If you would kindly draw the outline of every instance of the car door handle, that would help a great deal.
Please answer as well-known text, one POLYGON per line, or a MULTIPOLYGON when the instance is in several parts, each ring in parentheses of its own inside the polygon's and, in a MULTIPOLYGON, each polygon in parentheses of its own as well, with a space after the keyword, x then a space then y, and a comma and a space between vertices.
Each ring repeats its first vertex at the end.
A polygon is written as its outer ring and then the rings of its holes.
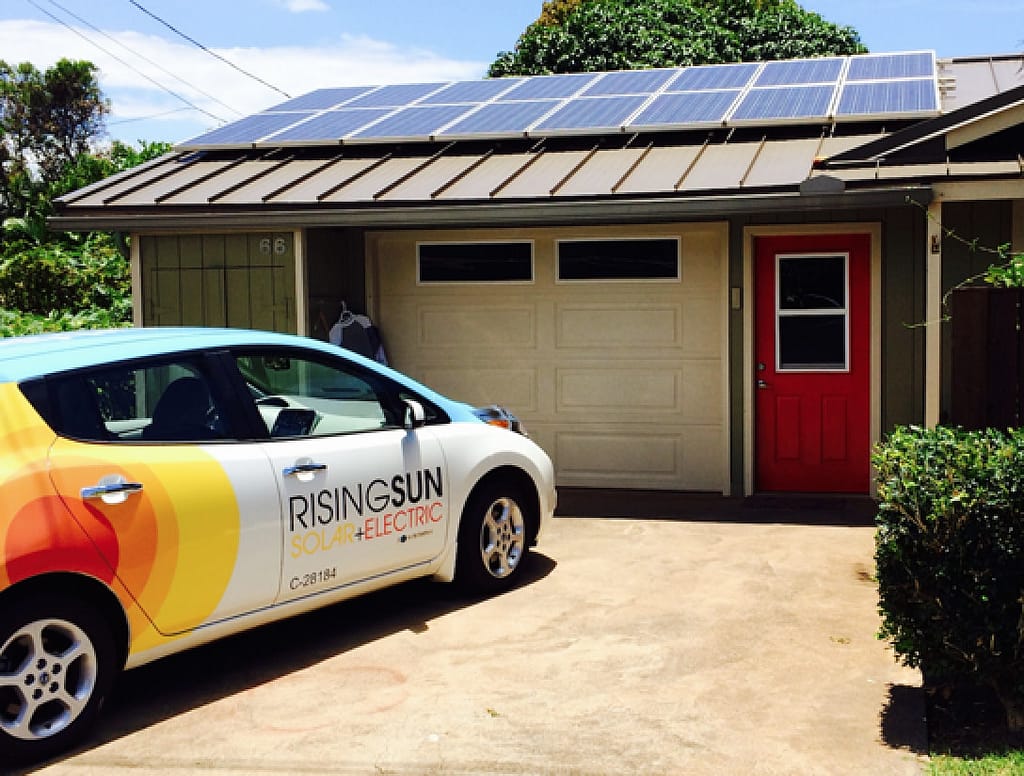
POLYGON ((327 464, 310 461, 300 461, 295 464, 284 468, 283 471, 284 476, 291 476, 328 470, 327 464))
POLYGON ((143 491, 142 483, 125 481, 122 477, 113 477, 109 479, 105 478, 96 486, 83 487, 80 491, 81 497, 86 500, 101 498, 110 503, 123 502, 127 496, 143 491))

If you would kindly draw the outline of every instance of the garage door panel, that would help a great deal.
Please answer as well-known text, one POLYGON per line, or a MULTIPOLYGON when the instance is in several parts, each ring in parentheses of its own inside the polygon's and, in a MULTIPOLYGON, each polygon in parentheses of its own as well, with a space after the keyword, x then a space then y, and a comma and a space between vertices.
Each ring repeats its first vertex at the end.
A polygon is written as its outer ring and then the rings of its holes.
POLYGON ((522 417, 532 438, 553 457, 557 483, 564 486, 720 491, 728 487, 725 344, 728 297, 725 281, 727 230, 724 224, 574 229, 445 230, 375 233, 368 236, 369 271, 376 278, 374 311, 394 366, 453 398, 473 404, 502 403, 522 417), (557 281, 556 260, 559 239, 636 238, 646 236, 680 236, 682 253, 681 280, 625 280, 557 281), (528 283, 416 283, 417 243, 446 242, 494 243, 513 239, 533 242, 533 281, 528 283))
POLYGON ((592 366, 557 370, 557 397, 556 408, 557 412, 588 411, 600 411, 604 420, 610 416, 641 415, 651 412, 681 412, 680 372, 676 370, 638 367, 610 369, 592 366))
POLYGON ((433 347, 453 346, 458 347, 500 344, 504 347, 534 347, 536 343, 535 308, 531 306, 512 307, 506 306, 470 306, 461 303, 448 307, 420 307, 419 341, 422 346, 433 347))
POLYGON ((721 271, 722 249, 719 235, 712 231, 685 233, 682 242, 682 257, 681 278, 687 289, 694 290, 699 289, 716 290, 721 287, 721 271))
POLYGON ((557 335, 556 344, 559 348, 606 349, 625 346, 642 347, 679 347, 682 341, 681 309, 679 304, 640 307, 621 303, 616 304, 556 305, 557 335))
POLYGON ((479 367, 460 365, 445 366, 434 363, 417 368, 423 382, 442 393, 454 399, 475 405, 498 403, 515 409, 518 414, 537 412, 538 381, 539 377, 537 368, 524 367, 515 369, 479 367))
POLYGON ((611 430, 577 431, 564 431, 556 434, 555 452, 563 475, 569 477, 612 477, 627 474, 635 477, 675 478, 680 469, 680 453, 677 434, 639 434, 637 429, 622 428, 618 433, 611 430))
POLYGON ((708 294, 704 295, 689 295, 682 307, 682 349, 687 356, 701 356, 719 358, 721 349, 722 323, 720 311, 722 302, 720 296, 708 294))
POLYGON ((710 423, 722 423, 723 398, 725 388, 722 381, 721 365, 719 361, 701 361, 694 360, 683 362, 681 382, 682 387, 681 420, 685 422, 710 423))

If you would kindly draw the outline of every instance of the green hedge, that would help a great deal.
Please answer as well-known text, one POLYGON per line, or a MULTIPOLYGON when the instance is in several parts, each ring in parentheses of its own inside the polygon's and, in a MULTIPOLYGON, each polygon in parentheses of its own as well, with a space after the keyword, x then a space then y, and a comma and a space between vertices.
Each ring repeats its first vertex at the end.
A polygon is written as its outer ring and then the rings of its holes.
POLYGON ((943 427, 932 430, 899 427, 875 452, 880 503, 877 521, 876 558, 882 625, 879 636, 890 641, 897 655, 909 666, 922 668, 930 685, 971 684, 990 687, 1002 701, 1011 729, 1024 730, 1024 430, 967 432, 943 427))

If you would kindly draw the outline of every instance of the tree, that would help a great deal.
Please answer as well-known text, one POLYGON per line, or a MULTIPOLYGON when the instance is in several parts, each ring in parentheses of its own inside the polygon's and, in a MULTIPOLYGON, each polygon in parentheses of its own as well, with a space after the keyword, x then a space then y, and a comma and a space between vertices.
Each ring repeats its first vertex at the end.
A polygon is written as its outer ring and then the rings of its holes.
POLYGON ((14 67, 0 60, 0 306, 0 336, 55 330, 124 325, 131 315, 130 273, 123 241, 107 233, 69 234, 48 232, 46 222, 56 198, 169 151, 169 144, 142 142, 139 149, 117 141, 103 151, 92 148, 104 131, 104 118, 109 109, 98 85, 95 66, 88 62, 61 60, 43 73, 27 62, 14 67))
POLYGON ((0 216, 23 216, 45 188, 60 179, 68 165, 90 149, 90 143, 102 133, 104 116, 109 110, 108 103, 103 99, 94 65, 88 62, 62 59, 43 73, 28 62, 13 66, 0 59, 0 216))
POLYGON ((827 22, 820 15, 805 10, 793 0, 550 0, 544 4, 541 16, 520 35, 514 50, 500 53, 488 71, 490 76, 602 71, 853 54, 866 52, 855 29, 827 22))

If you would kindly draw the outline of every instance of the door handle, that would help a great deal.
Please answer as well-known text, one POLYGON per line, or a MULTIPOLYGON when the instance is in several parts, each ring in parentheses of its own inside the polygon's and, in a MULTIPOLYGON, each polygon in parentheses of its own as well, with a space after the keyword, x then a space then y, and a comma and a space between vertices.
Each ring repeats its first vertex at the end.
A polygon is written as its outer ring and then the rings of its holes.
POLYGON ((766 381, 762 379, 758 379, 756 383, 758 389, 766 389, 770 386, 766 381))
POLYGON ((85 500, 101 499, 108 504, 123 503, 130 495, 141 492, 143 488, 142 483, 126 481, 122 475, 111 475, 101 479, 98 485, 81 488, 80 495, 85 500))
POLYGON ((314 462, 311 459, 297 461, 294 465, 283 468, 283 472, 284 476, 292 476, 317 472, 320 471, 326 471, 328 467, 327 464, 314 462))

